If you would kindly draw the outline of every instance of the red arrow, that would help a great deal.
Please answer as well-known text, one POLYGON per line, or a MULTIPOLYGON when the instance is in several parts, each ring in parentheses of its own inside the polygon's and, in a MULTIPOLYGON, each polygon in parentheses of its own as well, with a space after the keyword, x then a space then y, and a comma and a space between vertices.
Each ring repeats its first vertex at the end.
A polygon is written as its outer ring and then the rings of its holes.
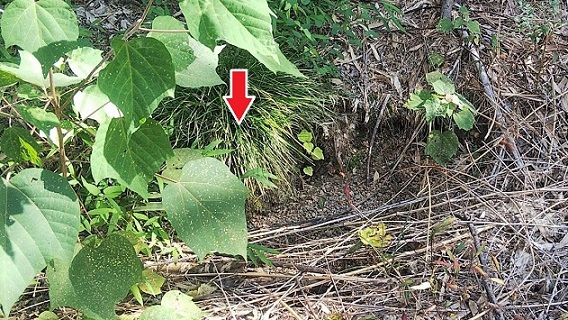
POLYGON ((230 96, 224 96, 223 98, 230 109, 236 121, 240 125, 245 116, 256 97, 254 96, 248 96, 248 69, 231 69, 230 78, 230 96))

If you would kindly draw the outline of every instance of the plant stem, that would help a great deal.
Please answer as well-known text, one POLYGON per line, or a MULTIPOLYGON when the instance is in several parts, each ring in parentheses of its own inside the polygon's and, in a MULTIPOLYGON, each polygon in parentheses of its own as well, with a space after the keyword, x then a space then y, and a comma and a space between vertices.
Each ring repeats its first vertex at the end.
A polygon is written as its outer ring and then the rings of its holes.
MULTIPOLYGON (((62 111, 59 98, 55 89, 55 85, 53 79, 53 70, 54 69, 50 68, 49 73, 50 87, 51 93, 51 97, 50 101, 54 109, 56 115, 59 121, 59 123, 56 127, 58 138, 58 144, 60 156, 60 164, 61 170, 63 177, 67 177, 66 156, 64 144, 64 139, 63 132, 61 126, 61 122, 63 118, 62 111)), ((49 135, 48 131, 46 134, 49 135)))
POLYGON ((174 180, 170 178, 169 178, 157 173, 155 173, 154 176, 162 179, 171 183, 178 183, 179 181, 174 180))

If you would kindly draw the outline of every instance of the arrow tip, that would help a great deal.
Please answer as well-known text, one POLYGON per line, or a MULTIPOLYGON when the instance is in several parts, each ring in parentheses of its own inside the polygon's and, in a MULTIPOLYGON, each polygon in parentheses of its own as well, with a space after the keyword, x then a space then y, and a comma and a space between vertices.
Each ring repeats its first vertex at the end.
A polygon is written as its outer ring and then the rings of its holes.
POLYGON ((222 96, 238 124, 240 125, 255 99, 255 96, 248 96, 248 69, 231 69, 230 76, 230 96, 222 96))
POLYGON ((233 116, 239 125, 243 121, 246 114, 250 109, 250 107, 255 100, 255 96, 249 97, 230 97, 224 96, 223 98, 228 106, 233 116))

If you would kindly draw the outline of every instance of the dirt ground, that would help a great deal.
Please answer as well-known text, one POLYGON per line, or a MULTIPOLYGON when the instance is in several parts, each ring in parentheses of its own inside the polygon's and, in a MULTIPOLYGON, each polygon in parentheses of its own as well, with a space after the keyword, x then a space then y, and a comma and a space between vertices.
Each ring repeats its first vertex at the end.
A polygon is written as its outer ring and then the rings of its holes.
MULTIPOLYGON (((166 289, 190 290, 206 284, 216 290, 195 299, 209 315, 206 319, 394 319, 568 319, 568 179, 568 27, 564 24, 555 26, 545 39, 535 41, 514 17, 521 15, 520 1, 468 1, 471 16, 481 24, 482 36, 478 45, 467 46, 457 34, 444 34, 435 28, 440 14, 439 3, 427 1, 399 1, 406 32, 386 32, 379 22, 371 26, 381 36, 376 39, 364 39, 362 48, 345 46, 345 59, 336 62, 342 71, 342 77, 333 80, 339 89, 355 93, 355 98, 340 104, 337 124, 329 128, 327 153, 333 153, 333 160, 317 169, 314 177, 298 181, 295 195, 274 200, 267 208, 250 219, 250 241, 281 251, 276 255, 269 255, 276 268, 258 267, 222 257, 211 257, 198 266, 188 248, 180 263, 161 261, 159 268, 168 279, 166 289), (435 51, 445 58, 440 70, 454 80, 458 90, 478 107, 477 124, 472 133, 461 133, 459 154, 444 168, 423 154, 427 125, 402 105, 414 89, 425 85, 425 75, 429 70, 428 57, 435 51), (358 231, 382 224, 392 239, 385 248, 376 249, 359 243, 358 231), (487 72, 488 82, 480 81, 480 66, 487 72), (491 43, 491 35, 498 35, 498 46, 491 43), (485 93, 489 85, 495 96, 485 93)), ((133 301, 120 304, 120 313, 137 314, 142 308, 133 301)), ((551 21, 555 16, 541 8, 532 25, 551 21)), ((562 1, 558 16, 568 20, 568 4, 562 1)), ((537 7, 544 1, 524 1, 537 7)))

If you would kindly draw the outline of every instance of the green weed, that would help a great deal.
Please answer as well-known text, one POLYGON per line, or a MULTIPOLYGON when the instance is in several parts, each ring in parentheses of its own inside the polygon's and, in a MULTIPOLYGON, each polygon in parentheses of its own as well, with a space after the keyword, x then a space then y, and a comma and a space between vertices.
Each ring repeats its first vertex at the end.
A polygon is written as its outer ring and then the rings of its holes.
MULTIPOLYGON (((292 176, 295 174, 298 162, 309 158, 295 136, 305 128, 316 128, 322 123, 332 120, 331 108, 334 102, 335 93, 327 86, 311 79, 302 79, 283 74, 274 74, 255 61, 249 54, 233 47, 228 47, 220 56, 220 67, 218 71, 222 79, 228 79, 228 73, 231 68, 241 68, 246 66, 249 70, 249 94, 257 97, 243 122, 238 126, 222 98, 229 93, 227 86, 218 86, 204 89, 192 90, 181 89, 176 92, 176 99, 164 103, 157 111, 157 117, 163 123, 175 128, 171 139, 176 147, 192 147, 201 148, 216 140, 222 141, 218 147, 235 151, 221 156, 237 175, 241 176, 254 169, 261 168, 280 179, 277 183, 285 190, 289 190, 292 176)), ((244 182, 250 190, 263 192, 267 189, 267 185, 257 180, 248 179, 244 182)))
POLYGON ((277 41, 281 43, 284 51, 294 56, 304 68, 312 69, 321 76, 332 75, 338 75, 339 71, 332 61, 338 58, 343 58, 344 43, 340 39, 346 40, 349 45, 361 47, 363 37, 377 38, 378 34, 367 26, 372 22, 379 21, 383 22, 383 29, 389 31, 394 29, 405 30, 400 20, 401 12, 399 8, 387 1, 379 1, 378 7, 371 3, 360 2, 356 3, 346 0, 335 1, 327 0, 271 0, 267 1, 275 14, 273 25, 277 41), (357 28, 361 28, 362 32, 356 32, 357 28))

